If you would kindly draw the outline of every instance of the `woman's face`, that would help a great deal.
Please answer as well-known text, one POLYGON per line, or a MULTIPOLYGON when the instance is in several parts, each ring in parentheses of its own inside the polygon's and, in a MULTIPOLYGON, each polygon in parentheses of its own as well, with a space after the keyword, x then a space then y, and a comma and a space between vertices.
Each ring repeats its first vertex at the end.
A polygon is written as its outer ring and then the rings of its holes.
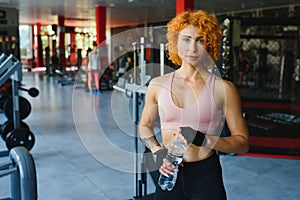
POLYGON ((182 64, 190 64, 194 66, 202 66, 203 64, 204 58, 208 55, 206 51, 206 47, 204 43, 204 39, 202 35, 199 34, 198 28, 192 25, 190 25, 180 31, 178 38, 177 44, 178 48, 178 55, 182 60, 182 64))

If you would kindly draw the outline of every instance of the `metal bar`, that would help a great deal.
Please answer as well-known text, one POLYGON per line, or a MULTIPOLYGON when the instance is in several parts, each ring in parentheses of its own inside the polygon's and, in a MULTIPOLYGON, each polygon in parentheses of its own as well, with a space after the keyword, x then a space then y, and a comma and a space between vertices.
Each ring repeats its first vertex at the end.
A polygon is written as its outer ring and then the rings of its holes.
POLYGON ((144 56, 145 58, 145 45, 144 41, 145 41, 144 37, 141 37, 140 40, 140 60, 139 65, 142 66, 145 59, 144 56))
POLYGON ((134 143, 136 156, 135 157, 135 196, 137 197, 141 197, 141 193, 139 189, 139 175, 138 170, 139 172, 138 163, 138 132, 137 128, 138 120, 137 122, 138 116, 137 117, 138 107, 138 96, 137 92, 134 91, 133 94, 133 113, 133 118, 134 126, 135 136, 134 143))
POLYGON ((240 35, 240 38, 243 39, 272 39, 276 40, 281 39, 288 39, 293 40, 297 39, 297 38, 296 34, 292 35, 240 35))
POLYGON ((160 45, 160 76, 164 75, 164 45, 162 42, 160 45))
POLYGON ((7 161, 2 163, 1 162, 0 169, 1 170, 8 169, 10 165, 11 166, 13 164, 12 161, 7 161))
POLYGON ((125 93, 126 91, 127 90, 116 85, 113 85, 113 88, 121 92, 125 93))
POLYGON ((6 58, 6 56, 3 52, 0 57, 0 63, 2 63, 6 58))
POLYGON ((136 43, 134 43, 136 42, 132 43, 133 47, 133 58, 134 72, 134 81, 133 81, 136 85, 137 81, 137 58, 136 53, 137 55, 136 49, 137 51, 136 47, 136 43))
POLYGON ((281 60, 280 71, 279 83, 278 94, 279 95, 278 98, 281 99, 282 97, 283 81, 284 66, 285 64, 285 56, 282 56, 281 60))
POLYGON ((19 171, 18 176, 11 176, 11 186, 12 196, 13 200, 18 198, 14 198, 16 191, 14 187, 17 186, 17 189, 19 189, 21 195, 20 195, 22 200, 37 200, 37 187, 36 170, 33 158, 32 156, 26 148, 22 146, 18 146, 13 148, 10 152, 10 157, 14 162, 19 171), (18 187, 18 183, 20 183, 20 187, 18 187), (16 179, 19 178, 18 180, 16 179))
POLYGON ((15 173, 11 174, 11 195, 12 199, 17 200, 22 200, 21 197, 21 190, 20 175, 20 171, 19 173, 15 173))
POLYGON ((10 168, 6 170, 1 171, 0 174, 0 178, 5 176, 10 175, 16 172, 17 172, 17 168, 15 166, 14 168, 10 168))
MULTIPOLYGON (((13 62, 12 60, 14 57, 15 56, 11 55, 9 57, 0 64, 0 75, 1 75, 12 66, 13 62)), ((2 85, 1 83, 0 85, 2 85)))
POLYGON ((144 37, 141 37, 140 40, 140 60, 139 64, 140 68, 140 85, 143 85, 145 82, 146 68, 145 70, 146 65, 145 60, 145 41, 144 37))
POLYGON ((5 151, 0 151, 0 157, 8 156, 9 155, 9 151, 7 150, 3 150, 5 151))
MULTIPOLYGON (((11 74, 12 76, 17 69, 18 71, 18 67, 21 67, 21 63, 19 62, 20 61, 16 62, 8 69, 7 70, 1 77, 0 80, 0 85, 3 85, 11 76, 11 74)), ((20 75, 16 76, 19 77, 19 76, 20 75)), ((0 70, 2 69, 1 67, 0 70)))
POLYGON ((145 159, 143 159, 143 162, 141 164, 141 179, 143 186, 144 196, 148 195, 147 194, 147 170, 145 164, 146 166, 145 159))
MULTIPOLYGON (((14 129, 16 129, 20 127, 20 117, 19 100, 19 96, 18 91, 19 83, 17 81, 13 80, 12 81, 12 99, 13 103, 12 105, 13 113, 13 117, 14 129)), ((18 71, 15 71, 14 76, 14 77, 18 76, 18 71)))
POLYGON ((298 17, 275 17, 277 18, 269 17, 259 17, 241 18, 238 17, 234 19, 236 19, 241 21, 241 25, 278 25, 294 25, 298 26, 300 21, 300 18, 298 17))

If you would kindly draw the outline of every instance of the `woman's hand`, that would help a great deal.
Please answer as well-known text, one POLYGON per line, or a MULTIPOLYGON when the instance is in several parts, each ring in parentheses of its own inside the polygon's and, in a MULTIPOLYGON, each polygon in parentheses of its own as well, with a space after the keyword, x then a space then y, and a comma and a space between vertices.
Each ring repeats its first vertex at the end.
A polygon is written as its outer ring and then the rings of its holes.
POLYGON ((187 145, 188 144, 186 139, 181 133, 182 130, 179 128, 176 133, 176 139, 183 142, 187 145))
MULTIPOLYGON (((159 169, 159 172, 165 176, 168 176, 169 174, 173 174, 174 170, 179 170, 177 169, 176 169, 175 165, 170 162, 167 158, 164 158, 162 164, 159 169)), ((176 136, 175 140, 181 141, 187 145, 187 142, 183 135, 181 133, 181 129, 178 129, 175 134, 176 134, 176 136)), ((183 164, 181 163, 178 165, 183 166, 183 164)))
POLYGON ((159 167, 159 172, 165 176, 167 176, 168 178, 169 174, 173 174, 174 170, 178 170, 175 167, 175 165, 171 163, 168 159, 164 158, 163 161, 163 162, 160 168, 159 167))

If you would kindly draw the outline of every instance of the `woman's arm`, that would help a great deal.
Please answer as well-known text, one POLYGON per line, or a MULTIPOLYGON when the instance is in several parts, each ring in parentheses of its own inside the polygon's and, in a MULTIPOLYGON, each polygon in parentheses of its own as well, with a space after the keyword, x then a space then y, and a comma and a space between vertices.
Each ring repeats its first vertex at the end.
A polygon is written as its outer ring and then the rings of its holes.
POLYGON ((88 53, 88 63, 87 64, 88 68, 91 68, 92 60, 92 51, 88 53))
POLYGON ((156 138, 152 127, 153 123, 156 118, 158 113, 157 98, 157 94, 159 90, 158 85, 153 82, 153 79, 148 86, 145 98, 145 103, 140 120, 139 128, 140 132, 140 137, 142 141, 149 150, 153 153, 163 148, 161 146, 159 143, 156 138))
POLYGON ((220 83, 216 88, 215 95, 218 99, 222 98, 222 106, 223 110, 227 123, 229 129, 232 135, 228 137, 221 137, 206 135, 207 146, 211 148, 222 152, 229 153, 246 153, 249 149, 249 139, 247 125, 242 113, 240 96, 235 86, 231 82, 227 81, 221 81, 223 86, 220 87, 220 83))

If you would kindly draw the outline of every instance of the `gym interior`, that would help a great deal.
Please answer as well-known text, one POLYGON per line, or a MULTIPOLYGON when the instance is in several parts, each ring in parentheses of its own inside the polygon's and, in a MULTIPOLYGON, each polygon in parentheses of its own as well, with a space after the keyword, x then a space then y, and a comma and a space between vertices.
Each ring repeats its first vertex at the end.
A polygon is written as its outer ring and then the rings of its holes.
MULTIPOLYGON (((256 200, 281 199, 296 200, 300 199, 299 181, 300 177, 300 21, 300 3, 296 1, 253 1, 253 5, 246 1, 224 5, 223 1, 209 2, 188 0, 160 1, 155 0, 147 1, 91 1, 87 12, 76 8, 77 13, 70 13, 72 1, 65 0, 63 4, 42 2, 37 6, 35 1, 28 0, 22 1, 0 1, 0 131, 1 135, 0 148, 0 199, 49 200, 78 200, 153 199, 158 173, 148 169, 153 159, 138 137, 138 125, 148 81, 153 78, 175 70, 179 67, 171 63, 166 54, 165 39, 167 21, 184 9, 203 9, 216 14, 222 30, 221 59, 216 62, 213 70, 223 78, 232 81, 237 87, 242 99, 242 108, 249 130, 250 148, 248 153, 241 155, 220 153, 227 198, 231 200, 256 200), (100 81, 101 94, 89 94, 87 82, 87 54, 91 50, 93 41, 98 41, 102 68, 100 81), (51 7, 52 16, 46 16, 46 7, 51 7), (64 15, 59 11, 58 6, 64 7, 64 15), (34 14, 28 15, 30 6, 34 14), (152 10, 156 17, 149 16, 152 10)), ((158 123, 153 129, 159 139, 160 128, 158 123)), ((75 2, 82 10, 85 4, 75 2)))

